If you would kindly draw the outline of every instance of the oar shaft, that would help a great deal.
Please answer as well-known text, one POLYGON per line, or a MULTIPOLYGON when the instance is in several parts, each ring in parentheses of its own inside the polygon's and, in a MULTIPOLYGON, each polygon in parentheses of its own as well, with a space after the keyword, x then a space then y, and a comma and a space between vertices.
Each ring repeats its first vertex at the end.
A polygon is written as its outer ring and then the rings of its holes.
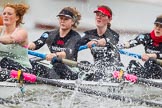
POLYGON ((150 79, 138 78, 136 83, 140 83, 147 84, 149 86, 158 87, 156 88, 161 88, 162 90, 162 83, 157 82, 149 80, 150 79))
POLYGON ((155 60, 158 65, 162 66, 162 60, 158 59, 155 60))
MULTIPOLYGON (((79 51, 89 48, 88 47, 87 45, 83 45, 79 47, 79 51)), ((95 47, 96 45, 97 44, 92 44, 92 47, 95 47)))
POLYGON ((0 104, 7 104, 5 103, 14 104, 19 104, 21 102, 17 101, 14 101, 16 102, 12 101, 2 98, 0 98, 0 104))
POLYGON ((45 78, 37 77, 36 82, 37 82, 41 83, 55 86, 59 87, 68 88, 70 87, 72 91, 73 89, 74 91, 75 86, 76 88, 75 84, 66 84, 58 80, 54 79, 55 80, 45 78))
POLYGON ((121 49, 119 50, 120 54, 122 54, 136 58, 141 59, 142 58, 141 55, 135 53, 129 52, 121 49))
MULTIPOLYGON (((69 86, 71 85, 69 84, 67 85, 59 81, 46 78, 37 77, 36 75, 28 73, 23 72, 23 77, 25 81, 32 83, 38 82, 51 85, 58 86, 69 86)), ((18 72, 16 70, 12 70, 10 74, 11 78, 17 78, 18 76, 18 72)), ((70 86, 75 86, 74 84, 70 86)))
POLYGON ((75 61, 74 61, 66 59, 62 59, 62 63, 72 66, 77 66, 79 64, 75 61))
MULTIPOLYGON (((139 54, 134 53, 126 51, 122 49, 119 49, 119 53, 122 54, 136 58, 141 59, 141 55, 139 54)), ((88 47, 87 45, 84 45, 79 47, 79 51, 89 48, 88 47)), ((95 47, 97 45, 93 44, 92 47, 95 47)))
POLYGON ((89 48, 88 47, 87 45, 84 45, 79 47, 79 51, 89 48))
MULTIPOLYGON (((68 65, 75 66, 77 66, 79 64, 75 61, 69 60, 67 59, 55 58, 53 59, 57 59, 57 61, 64 63, 68 65)), ((46 54, 41 53, 29 50, 28 49, 28 54, 42 58, 46 59, 44 58, 46 58, 46 54)), ((53 60, 52 59, 52 61, 53 61, 53 60)))
POLYGON ((147 84, 149 86, 158 87, 156 88, 161 88, 162 90, 162 83, 157 82, 149 80, 149 79, 142 78, 138 78, 137 76, 129 74, 127 74, 124 76, 127 81, 130 81, 136 83, 140 83, 147 84))
POLYGON ((46 58, 46 54, 36 52, 29 50, 28 49, 28 54, 39 57, 45 59, 46 58))

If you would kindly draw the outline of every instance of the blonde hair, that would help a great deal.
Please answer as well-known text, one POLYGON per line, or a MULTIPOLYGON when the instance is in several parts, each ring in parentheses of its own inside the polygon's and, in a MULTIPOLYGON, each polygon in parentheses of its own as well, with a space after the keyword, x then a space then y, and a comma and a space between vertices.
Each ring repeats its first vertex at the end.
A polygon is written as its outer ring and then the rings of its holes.
POLYGON ((74 17, 73 19, 74 23, 72 26, 73 28, 77 28, 78 24, 79 26, 79 22, 81 19, 81 15, 79 11, 74 7, 67 7, 63 8, 63 10, 67 10, 73 13, 74 17))
POLYGON ((6 4, 4 7, 4 8, 9 7, 13 8, 15 10, 16 16, 20 17, 19 18, 16 23, 16 26, 19 26, 21 24, 25 24, 22 22, 24 14, 26 13, 29 8, 29 6, 25 4, 6 4))

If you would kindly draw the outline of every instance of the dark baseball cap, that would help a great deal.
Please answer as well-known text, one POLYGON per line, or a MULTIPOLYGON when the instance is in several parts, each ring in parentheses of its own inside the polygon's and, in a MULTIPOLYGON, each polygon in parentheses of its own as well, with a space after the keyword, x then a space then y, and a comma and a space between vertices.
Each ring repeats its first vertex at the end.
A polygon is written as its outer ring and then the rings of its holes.
POLYGON ((162 18, 157 18, 154 23, 155 24, 161 24, 162 26, 162 18))
POLYGON ((58 13, 57 17, 60 16, 66 16, 64 17, 74 18, 74 14, 68 10, 64 9, 62 10, 61 10, 59 14, 58 13))

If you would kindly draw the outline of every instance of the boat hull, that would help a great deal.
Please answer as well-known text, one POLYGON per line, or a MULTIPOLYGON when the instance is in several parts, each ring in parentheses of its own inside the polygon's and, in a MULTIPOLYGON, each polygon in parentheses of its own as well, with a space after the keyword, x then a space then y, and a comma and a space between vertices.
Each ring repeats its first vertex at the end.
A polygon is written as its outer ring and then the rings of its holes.
MULTIPOLYGON (((65 84, 69 85, 70 86, 65 88, 70 89, 71 87, 82 88, 85 90, 91 89, 96 91, 105 92, 120 92, 123 87, 122 84, 118 83, 102 82, 85 81, 79 82, 80 81, 68 80, 59 80, 53 79, 51 80, 55 81, 65 84)), ((0 95, 2 98, 6 98, 14 95, 17 94, 21 93, 21 91, 19 87, 19 83, 7 82, 0 82, 0 95), (4 90, 5 92, 5 93, 3 92, 4 90)), ((43 90, 49 89, 47 90, 52 89, 53 89, 57 87, 57 86, 50 85, 46 84, 35 83, 33 84, 24 84, 24 90, 26 91, 39 89, 37 90, 45 89, 43 90)))
MULTIPOLYGON (((159 96, 159 93, 162 94, 160 88, 153 87, 147 86, 149 85, 140 84, 136 84, 128 82, 117 83, 111 82, 101 82, 87 81, 63 80, 59 80, 53 79, 51 80, 56 81, 65 84, 69 85, 70 86, 65 88, 68 90, 72 88, 70 87, 77 87, 74 89, 78 88, 86 91, 86 90, 88 91, 89 89, 98 92, 104 92, 109 94, 112 93, 118 94, 131 97, 136 97, 141 98, 150 96, 155 95, 159 96)), ((0 82, 0 94, 1 98, 6 98, 19 94, 19 95, 22 94, 21 89, 20 91, 19 85, 18 83, 8 82, 0 82)), ((43 84, 33 83, 35 84, 24 84, 24 89, 26 94, 27 91, 31 91, 35 92, 33 91, 37 90, 41 91, 45 90, 49 90, 53 91, 54 89, 59 88, 59 87, 53 85, 43 84)), ((65 87, 60 87, 62 88, 64 88, 65 87)), ((160 82, 159 79, 158 82, 160 82)))

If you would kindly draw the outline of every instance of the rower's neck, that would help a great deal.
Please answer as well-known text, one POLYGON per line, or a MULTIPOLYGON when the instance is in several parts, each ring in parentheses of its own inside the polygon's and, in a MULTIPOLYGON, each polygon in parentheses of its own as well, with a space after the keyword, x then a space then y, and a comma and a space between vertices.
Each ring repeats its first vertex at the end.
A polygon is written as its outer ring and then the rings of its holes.
POLYGON ((16 27, 14 26, 5 26, 5 27, 4 31, 5 29, 5 34, 11 34, 15 31, 16 27))
POLYGON ((71 29, 65 30, 60 29, 60 37, 64 38, 69 32, 71 29))
POLYGON ((107 26, 103 27, 98 27, 97 29, 97 33, 100 37, 101 36, 106 32, 107 28, 107 26))

